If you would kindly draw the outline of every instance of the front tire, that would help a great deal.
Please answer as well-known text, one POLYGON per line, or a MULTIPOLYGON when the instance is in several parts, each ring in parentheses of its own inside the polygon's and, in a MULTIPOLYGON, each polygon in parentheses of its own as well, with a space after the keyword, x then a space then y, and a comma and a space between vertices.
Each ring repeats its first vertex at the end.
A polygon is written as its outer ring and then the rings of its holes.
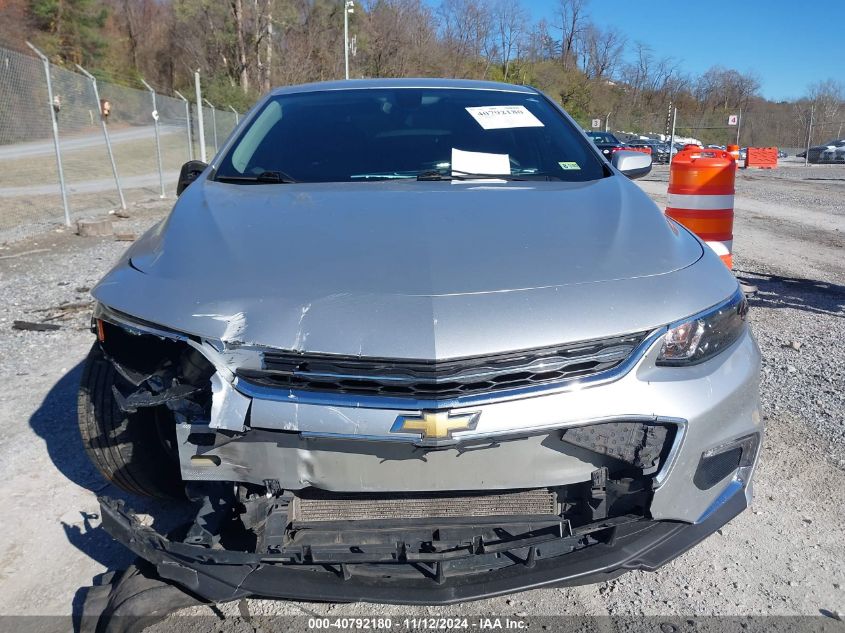
POLYGON ((184 485, 181 479, 178 461, 164 439, 176 435, 172 419, 157 409, 146 408, 130 414, 121 410, 113 395, 112 386, 127 384, 104 354, 96 341, 86 359, 78 397, 78 422, 85 453, 106 480, 128 493, 157 498, 184 498, 184 485))

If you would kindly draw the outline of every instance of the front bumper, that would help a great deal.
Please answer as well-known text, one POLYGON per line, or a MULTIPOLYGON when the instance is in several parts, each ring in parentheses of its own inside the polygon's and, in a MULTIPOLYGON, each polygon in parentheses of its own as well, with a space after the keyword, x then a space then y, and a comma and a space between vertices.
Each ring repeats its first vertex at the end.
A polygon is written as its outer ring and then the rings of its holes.
POLYGON ((174 582, 200 597, 211 602, 223 602, 250 596, 299 600, 346 601, 405 604, 447 604, 492 597, 516 591, 546 587, 581 585, 610 580, 629 570, 654 571, 707 537, 747 507, 745 488, 733 485, 710 507, 705 519, 695 524, 670 521, 640 520, 612 528, 610 538, 572 552, 546 558, 529 548, 503 552, 514 562, 508 566, 478 574, 451 575, 447 561, 430 574, 420 573, 417 578, 392 577, 386 564, 376 568, 366 565, 294 565, 275 562, 258 554, 212 549, 171 541, 139 523, 132 513, 123 510, 121 502, 100 498, 103 526, 111 536, 154 566, 161 577, 174 582))
MULTIPOLYGON (((633 421, 635 425, 672 427, 657 470, 643 469, 632 481, 646 484, 647 500, 615 513, 597 513, 586 523, 577 518, 565 493, 558 510, 529 518, 495 516, 488 520, 460 515, 456 524, 428 515, 376 527, 377 535, 347 544, 343 538, 359 525, 315 527, 316 538, 297 542, 296 513, 280 513, 291 529, 257 531, 259 542, 245 547, 208 547, 213 541, 171 540, 144 526, 115 502, 101 499, 103 526, 117 540, 154 565, 159 574, 207 600, 221 601, 250 595, 281 598, 433 604, 477 599, 529 588, 589 583, 610 579, 630 569, 655 570, 723 525, 748 505, 762 427, 759 409, 759 349, 748 331, 726 351, 694 367, 658 367, 659 336, 652 337, 613 380, 528 394, 518 398, 492 398, 456 403, 451 413, 480 415, 480 424, 454 435, 450 444, 427 448, 391 429, 398 416, 419 414, 425 407, 381 398, 323 401, 326 395, 249 393, 235 380, 230 393, 249 402, 238 419, 248 420, 242 431, 200 423, 179 423, 177 430, 182 476, 187 481, 221 482, 231 492, 233 481, 266 488, 271 505, 283 503, 278 490, 297 497, 309 489, 357 495, 427 491, 436 496, 465 491, 489 494, 516 489, 588 487, 619 464, 591 450, 564 448, 561 440, 576 427, 633 421), (434 539, 418 536, 433 529, 434 539), (701 477, 706 459, 711 466, 701 477)), ((626 474, 615 474, 615 486, 624 485, 626 474)))
POLYGON ((186 425, 178 428, 182 477, 186 480, 235 481, 260 484, 267 478, 277 479, 282 489, 295 491, 310 487, 323 490, 352 493, 479 490, 563 486, 589 480, 591 472, 602 464, 591 459, 561 454, 559 435, 564 429, 610 421, 633 420, 649 423, 667 423, 677 426, 673 449, 656 476, 656 487, 650 510, 653 519, 696 522, 720 494, 728 481, 702 490, 692 483, 703 452, 764 429, 759 409, 759 350, 749 330, 725 352, 698 366, 678 368, 654 366, 660 344, 657 339, 621 377, 603 384, 509 400, 463 404, 450 409, 453 415, 480 413, 476 429, 455 434, 456 445, 429 452, 415 445, 413 439, 389 431, 399 416, 419 414, 419 409, 403 408, 388 399, 311 401, 285 393, 275 400, 272 393, 249 393, 249 432, 192 444, 191 437, 201 437, 204 428, 186 425), (197 467, 195 458, 204 458, 204 465, 197 467))

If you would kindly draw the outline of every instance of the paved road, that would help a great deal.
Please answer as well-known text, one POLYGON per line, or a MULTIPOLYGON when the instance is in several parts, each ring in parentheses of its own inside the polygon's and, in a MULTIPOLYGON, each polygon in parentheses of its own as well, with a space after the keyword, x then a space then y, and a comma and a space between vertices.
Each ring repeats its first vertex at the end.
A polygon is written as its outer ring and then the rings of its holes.
MULTIPOLYGON (((46 140, 8 145, 0 145, 0 160, 16 159, 44 155, 51 155, 55 152, 52 138, 46 140)), ((60 130, 60 143, 63 151, 83 149, 100 145, 104 143, 102 130, 98 128, 92 132, 77 136, 62 136, 60 130)), ((154 138, 154 125, 135 127, 110 131, 110 139, 113 144, 150 138, 154 138)), ((163 125, 159 128, 161 134, 185 133, 184 127, 169 125, 163 125)))
MULTIPOLYGON (((26 196, 53 195, 60 195, 60 185, 56 184, 41 184, 26 186, 0 187, 0 198, 10 198, 26 196)), ((115 182, 113 178, 103 178, 67 184, 68 194, 94 193, 115 190, 115 182)), ((159 176, 157 172, 148 174, 138 175, 120 178, 121 186, 124 190, 159 186, 159 176)), ((179 172, 164 172, 164 176, 166 189, 175 183, 179 172)))

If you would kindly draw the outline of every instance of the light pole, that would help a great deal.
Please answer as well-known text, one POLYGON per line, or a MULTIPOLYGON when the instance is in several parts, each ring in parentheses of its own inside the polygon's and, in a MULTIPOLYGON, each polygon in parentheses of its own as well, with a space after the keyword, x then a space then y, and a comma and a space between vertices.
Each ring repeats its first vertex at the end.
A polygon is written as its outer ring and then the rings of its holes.
POLYGON ((675 135, 676 125, 677 111, 677 107, 673 107, 671 126, 671 134, 669 148, 669 160, 670 166, 673 157, 673 153, 675 150, 675 135))
POLYGON ((354 0, 344 0, 344 43, 345 75, 345 79, 349 80, 349 35, 348 30, 349 14, 354 13, 354 0))
POLYGON ((814 103, 811 107, 806 146, 805 155, 804 166, 807 166, 809 161, 809 151, 811 143, 812 130, 814 117, 814 103))

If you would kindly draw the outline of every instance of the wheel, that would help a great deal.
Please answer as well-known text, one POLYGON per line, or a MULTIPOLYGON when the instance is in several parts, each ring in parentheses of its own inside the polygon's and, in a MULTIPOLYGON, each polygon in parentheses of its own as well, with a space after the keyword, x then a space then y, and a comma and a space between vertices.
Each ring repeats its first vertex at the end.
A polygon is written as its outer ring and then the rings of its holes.
POLYGON ((113 395, 112 385, 124 386, 129 385, 104 356, 99 344, 95 342, 85 362, 78 398, 78 422, 83 445, 88 457, 106 479, 123 490, 133 494, 159 498, 184 498, 184 486, 181 478, 175 444, 175 426, 166 409, 154 408, 139 409, 136 413, 128 414, 120 409, 113 395))
POLYGON ((170 614, 183 608, 206 604, 204 601, 185 590, 160 578, 151 564, 139 559, 122 572, 109 572, 99 579, 95 579, 95 585, 89 588, 84 601, 78 629, 81 633, 139 633, 165 619, 170 614))

